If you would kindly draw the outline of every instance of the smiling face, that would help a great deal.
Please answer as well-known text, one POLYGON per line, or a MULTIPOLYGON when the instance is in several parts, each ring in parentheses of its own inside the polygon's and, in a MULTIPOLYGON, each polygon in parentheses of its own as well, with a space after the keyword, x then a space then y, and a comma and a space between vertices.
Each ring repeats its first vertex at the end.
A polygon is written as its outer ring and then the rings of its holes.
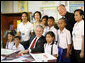
POLYGON ((27 16, 24 12, 24 14, 22 14, 22 19, 23 21, 27 21, 27 16))
POLYGON ((66 8, 62 6, 59 6, 58 9, 58 11, 61 16, 65 16, 66 12, 66 8))
POLYGON ((53 19, 48 19, 48 26, 51 27, 55 24, 54 23, 53 19))
POLYGON ((19 44, 20 42, 21 41, 17 38, 14 38, 14 40, 15 44, 19 44))
POLYGON ((39 13, 35 13, 35 16, 34 17, 36 21, 39 21, 40 20, 40 16, 39 13))
POLYGON ((37 37, 41 37, 43 33, 43 29, 38 27, 37 29, 36 27, 35 33, 37 37))
POLYGON ((60 19, 62 20, 59 20, 58 25, 59 29, 64 29, 65 25, 66 27, 66 22, 65 24, 64 20, 60 19))
POLYGON ((55 38, 50 36, 52 35, 48 34, 47 33, 46 38, 47 43, 51 43, 54 39, 55 38))
POLYGON ((82 20, 83 15, 80 15, 79 11, 76 11, 74 15, 75 15, 75 21, 79 21, 78 22, 82 20))
POLYGON ((45 25, 46 25, 46 18, 43 18, 42 20, 42 24, 45 25))
POLYGON ((13 40, 11 39, 15 38, 10 34, 8 34, 8 40, 11 41, 13 40))

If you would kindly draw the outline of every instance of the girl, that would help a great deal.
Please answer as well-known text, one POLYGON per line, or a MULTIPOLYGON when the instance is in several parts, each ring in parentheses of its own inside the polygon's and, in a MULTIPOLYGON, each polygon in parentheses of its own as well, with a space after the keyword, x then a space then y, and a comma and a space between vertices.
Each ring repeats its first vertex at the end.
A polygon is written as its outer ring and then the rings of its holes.
POLYGON ((44 28, 46 28, 48 19, 48 16, 46 15, 42 17, 42 24, 44 28))
POLYGON ((73 44, 74 50, 75 60, 78 62, 84 62, 84 22, 83 18, 84 14, 83 10, 79 9, 78 9, 74 11, 75 21, 77 21, 74 26, 73 29, 72 35, 73 37, 73 44))
POLYGON ((10 32, 8 32, 7 37, 8 35, 8 40, 6 44, 6 49, 12 49, 14 44, 13 38, 14 40, 14 35, 12 31, 10 32))
POLYGON ((47 32, 52 31, 55 35, 55 40, 57 43, 57 29, 54 27, 55 21, 54 17, 50 16, 49 18, 48 16, 48 25, 44 30, 44 34, 43 35, 45 36, 47 32))
POLYGON ((58 50, 56 43, 55 41, 54 43, 55 36, 53 32, 51 31, 49 31, 46 35, 46 39, 47 43, 44 44, 44 52, 52 55, 57 58, 58 50))
POLYGON ((45 30, 47 26, 48 16, 46 15, 42 17, 42 25, 44 29, 43 36, 45 35, 45 30))

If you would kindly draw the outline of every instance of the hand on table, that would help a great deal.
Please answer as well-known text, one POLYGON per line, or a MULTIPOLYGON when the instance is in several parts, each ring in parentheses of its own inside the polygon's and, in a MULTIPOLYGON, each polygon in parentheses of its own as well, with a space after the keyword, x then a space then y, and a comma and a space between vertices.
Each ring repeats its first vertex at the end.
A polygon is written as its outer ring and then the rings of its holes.
POLYGON ((23 50, 25 51, 21 51, 17 54, 24 54, 30 52, 27 50, 23 50))

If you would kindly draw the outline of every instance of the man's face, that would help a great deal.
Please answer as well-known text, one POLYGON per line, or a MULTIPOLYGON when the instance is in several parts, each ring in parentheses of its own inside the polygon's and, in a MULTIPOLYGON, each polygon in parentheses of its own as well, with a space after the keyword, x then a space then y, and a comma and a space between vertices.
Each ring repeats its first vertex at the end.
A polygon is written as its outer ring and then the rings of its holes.
POLYGON ((41 28, 36 28, 35 33, 37 37, 41 37, 41 36, 43 33, 43 29, 41 28))
POLYGON ((62 6, 59 6, 58 9, 58 11, 61 16, 65 16, 66 12, 66 8, 62 6))

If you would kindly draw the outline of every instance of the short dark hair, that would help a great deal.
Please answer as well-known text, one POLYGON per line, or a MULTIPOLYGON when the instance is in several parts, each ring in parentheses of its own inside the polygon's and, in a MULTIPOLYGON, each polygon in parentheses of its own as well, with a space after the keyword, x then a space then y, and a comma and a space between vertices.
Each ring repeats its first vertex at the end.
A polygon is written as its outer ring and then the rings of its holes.
POLYGON ((35 14, 38 13, 40 16, 41 19, 41 12, 37 11, 33 14, 34 19, 35 18, 35 14))
POLYGON ((59 20, 63 20, 65 23, 66 25, 66 18, 62 18, 64 17, 60 18, 59 20))
POLYGON ((22 14, 20 15, 26 14, 27 18, 27 20, 29 20, 29 16, 27 12, 22 12, 22 14))
POLYGON ((17 39, 21 40, 21 36, 16 36, 13 38, 19 38, 17 39))
POLYGON ((54 37, 54 39, 52 43, 53 44, 54 44, 55 36, 55 34, 51 31, 50 31, 46 33, 45 38, 48 34, 52 37, 54 37))
POLYGON ((42 17, 42 19, 46 18, 44 19, 48 20, 48 16, 46 15, 42 17))
POLYGON ((14 31, 8 31, 7 35, 8 37, 8 33, 9 34, 13 36, 14 36, 16 35, 12 32, 14 31))
POLYGON ((51 17, 48 17, 48 19, 52 19, 54 22, 55 20, 53 16, 49 16, 51 17))
MULTIPOLYGON (((77 9, 74 11, 74 15, 77 10, 81 16, 82 14, 84 17, 84 11, 80 9, 77 9)), ((82 19, 84 19, 83 17, 82 19)))

